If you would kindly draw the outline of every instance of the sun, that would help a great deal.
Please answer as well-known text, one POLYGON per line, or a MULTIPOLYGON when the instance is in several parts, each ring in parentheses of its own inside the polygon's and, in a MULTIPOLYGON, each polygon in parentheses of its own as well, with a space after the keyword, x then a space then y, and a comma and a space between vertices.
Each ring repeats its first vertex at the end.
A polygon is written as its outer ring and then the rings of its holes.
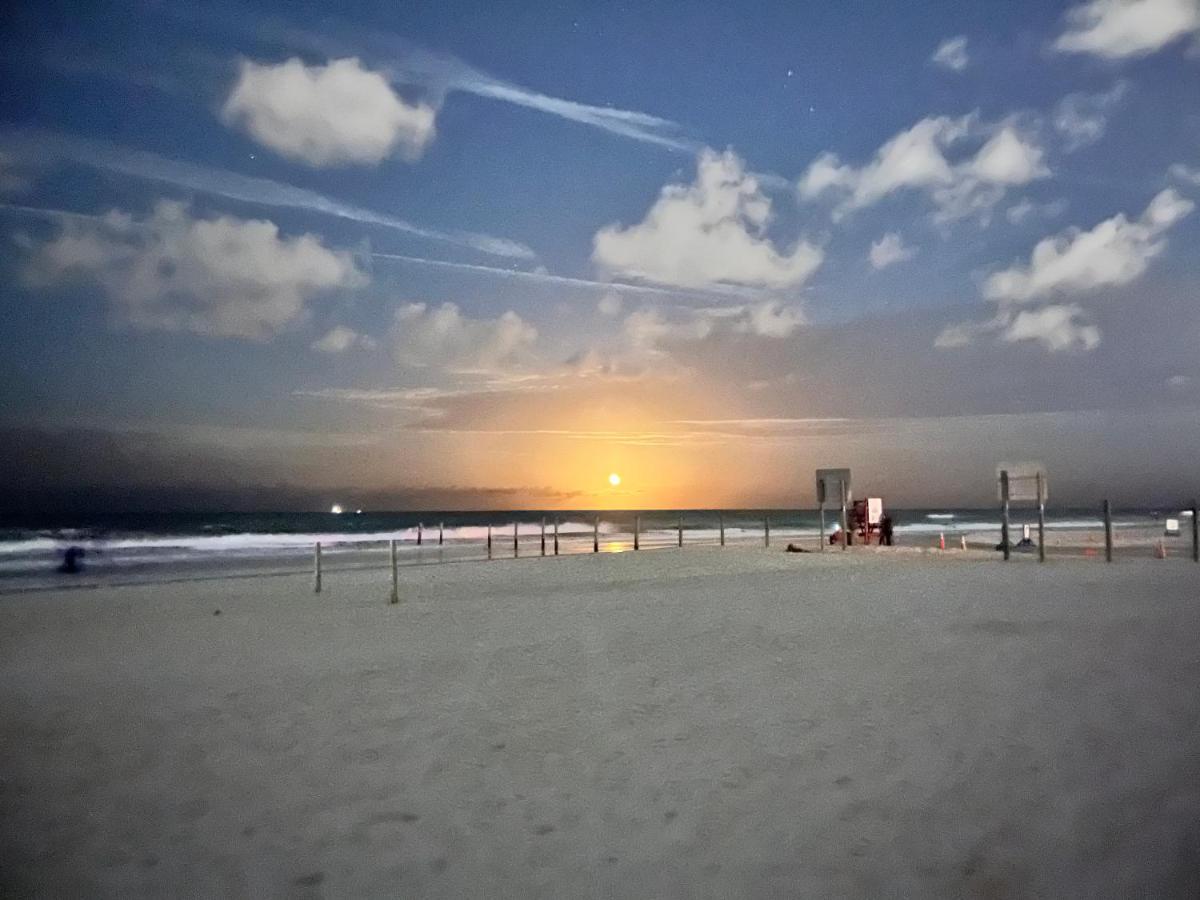
POLYGON ((618 473, 613 472, 608 476, 608 480, 611 486, 616 487, 621 484, 621 478, 618 473))

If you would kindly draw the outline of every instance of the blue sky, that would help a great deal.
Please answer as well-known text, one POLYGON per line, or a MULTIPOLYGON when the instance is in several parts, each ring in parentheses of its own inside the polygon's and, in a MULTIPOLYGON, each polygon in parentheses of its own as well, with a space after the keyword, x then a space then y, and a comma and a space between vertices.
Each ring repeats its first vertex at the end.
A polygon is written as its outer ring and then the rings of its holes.
POLYGON ((1082 499, 1100 471, 1138 499, 1196 487, 1180 442, 1194 442, 1200 389, 1200 213, 1200 4, 1195 0, 1093 0, 1084 3, 768 4, 441 4, 317 3, 193 6, 172 2, 31 5, 5 13, 0 93, 0 372, 5 426, 26 455, 80 459, 64 473, 31 465, 18 486, 22 498, 132 483, 131 490, 180 485, 180 504, 218 487, 242 503, 269 502, 268 486, 300 487, 315 505, 347 493, 384 502, 483 505, 501 488, 514 505, 805 503, 812 466, 850 460, 914 503, 958 496, 940 473, 954 471, 963 500, 986 495, 996 453, 1046 459, 1082 499), (619 495, 601 486, 615 465, 632 473, 619 495), (117 449, 102 460, 87 452, 99 441, 117 449))

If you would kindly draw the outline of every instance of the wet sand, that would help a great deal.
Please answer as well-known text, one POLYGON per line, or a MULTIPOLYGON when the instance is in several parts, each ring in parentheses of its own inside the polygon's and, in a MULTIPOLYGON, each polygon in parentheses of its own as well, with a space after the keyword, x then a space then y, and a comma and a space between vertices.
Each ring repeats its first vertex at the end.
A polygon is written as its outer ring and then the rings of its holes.
POLYGON ((402 569, 402 605, 388 606, 385 569, 330 572, 318 597, 304 574, 6 596, 0 602, 0 896, 595 897, 933 896, 1196 897, 1200 882, 1200 567, 1180 558, 999 563, 994 552, 852 551, 846 554, 700 548, 402 569))

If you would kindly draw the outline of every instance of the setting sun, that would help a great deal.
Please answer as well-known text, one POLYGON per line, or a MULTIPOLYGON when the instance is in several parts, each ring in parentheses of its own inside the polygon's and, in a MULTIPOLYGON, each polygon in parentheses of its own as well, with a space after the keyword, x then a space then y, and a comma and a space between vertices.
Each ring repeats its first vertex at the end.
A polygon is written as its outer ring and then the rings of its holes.
POLYGON ((608 480, 611 486, 616 487, 621 484, 621 478, 618 474, 614 472, 608 476, 608 480))

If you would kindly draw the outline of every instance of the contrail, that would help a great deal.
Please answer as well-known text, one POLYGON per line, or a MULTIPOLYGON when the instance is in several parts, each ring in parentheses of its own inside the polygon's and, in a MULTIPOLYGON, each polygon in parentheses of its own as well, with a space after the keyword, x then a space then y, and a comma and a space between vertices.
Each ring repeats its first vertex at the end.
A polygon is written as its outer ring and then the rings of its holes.
POLYGON ((540 283, 559 284, 594 289, 668 296, 700 296, 712 300, 713 296, 762 297, 761 292, 751 288, 740 288, 736 286, 722 286, 709 290, 682 289, 621 282, 606 282, 551 274, 546 272, 529 271, 424 258, 398 254, 371 252, 370 257, 375 259, 399 261, 425 266, 475 272, 488 275, 540 283))
POLYGON ((347 204, 314 191, 271 180, 167 158, 151 153, 102 142, 40 132, 0 131, 0 147, 29 164, 41 164, 54 157, 98 169, 254 204, 304 210, 394 230, 425 239, 467 247, 489 255, 517 259, 534 259, 537 255, 528 246, 510 239, 466 231, 442 231, 422 227, 391 215, 347 204))
POLYGON ((684 129, 676 122, 639 111, 581 103, 540 93, 494 77, 451 55, 433 53, 398 36, 376 33, 361 36, 356 40, 340 40, 293 29, 282 29, 274 34, 283 42, 328 56, 365 56, 396 85, 418 85, 431 92, 436 106, 452 91, 468 93, 532 109, 638 141, 689 153, 699 152, 703 144, 683 134, 684 129))

